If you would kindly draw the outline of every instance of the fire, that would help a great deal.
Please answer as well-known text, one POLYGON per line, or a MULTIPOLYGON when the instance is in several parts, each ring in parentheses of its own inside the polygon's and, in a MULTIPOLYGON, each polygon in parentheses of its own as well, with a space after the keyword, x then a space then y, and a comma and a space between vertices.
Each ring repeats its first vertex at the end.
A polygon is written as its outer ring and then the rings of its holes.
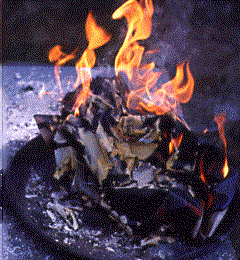
POLYGON ((182 141, 183 135, 184 134, 180 134, 180 135, 173 139, 171 141, 169 144, 169 153, 170 155, 175 151, 173 150, 177 150, 179 147, 182 141))
POLYGON ((54 91, 48 92, 46 92, 46 87, 44 83, 41 90, 38 94, 39 98, 42 99, 44 95, 50 95, 54 93, 54 91))
MULTIPOLYGON (((77 88, 82 83, 82 89, 79 94, 73 107, 74 112, 75 110, 75 115, 79 113, 79 107, 86 102, 87 98, 91 95, 90 88, 90 83, 92 79, 91 74, 91 69, 95 64, 96 58, 94 50, 100 47, 108 42, 112 37, 101 27, 96 23, 95 19, 92 14, 92 12, 90 12, 87 18, 85 27, 86 33, 86 37, 88 41, 88 47, 84 52, 82 56, 76 64, 77 78, 74 84, 74 88, 77 88)), ((63 94, 60 77, 59 71, 61 66, 65 64, 69 61, 75 58, 75 54, 78 48, 69 55, 66 54, 61 51, 61 46, 57 45, 50 50, 49 54, 49 58, 50 62, 56 62, 55 69, 55 75, 60 91, 61 95, 63 94)))
POLYGON ((229 170, 227 158, 227 144, 224 131, 224 126, 226 119, 226 112, 219 114, 215 116, 215 120, 218 125, 219 131, 219 136, 222 141, 224 145, 225 151, 225 160, 224 165, 222 171, 224 179, 225 178, 227 177, 229 170))
POLYGON ((57 45, 50 50, 49 55, 49 61, 53 63, 54 62, 55 62, 55 66, 54 71, 56 80, 59 88, 60 94, 62 96, 63 96, 62 85, 61 86, 60 73, 60 67, 67 63, 69 61, 75 58, 75 55, 74 55, 77 50, 77 49, 72 53, 68 55, 62 52, 62 47, 58 45, 57 45))
POLYGON ((124 42, 117 55, 115 62, 115 70, 117 76, 121 72, 126 73, 129 79, 132 80, 134 76, 134 74, 139 68, 144 50, 145 48, 141 46, 137 43, 137 40, 142 40, 146 39, 150 36, 152 24, 151 19, 154 10, 153 6, 152 1, 142 0, 139 2, 136 0, 129 0, 114 12, 112 16, 113 19, 119 19, 125 17, 127 21, 128 25, 128 30, 124 42))
POLYGON ((154 113, 160 115, 172 110, 176 111, 178 102, 183 103, 188 102, 192 95, 194 84, 194 80, 189 68, 189 62, 187 62, 185 76, 184 69, 185 62, 177 66, 176 76, 171 81, 166 83, 160 87, 156 87, 157 82, 162 72, 156 71, 154 62, 142 65, 141 63, 145 48, 136 41, 148 39, 150 37, 152 25, 152 17, 154 9, 153 4, 151 0, 129 0, 114 12, 112 16, 113 19, 126 18, 128 26, 128 30, 123 44, 116 57, 115 64, 116 75, 121 76, 126 75, 130 83, 131 92, 129 94, 127 98, 127 104, 128 108, 138 110, 142 112, 154 113))
POLYGON ((169 144, 169 154, 171 155, 174 151, 174 144, 172 139, 171 142, 169 144))
POLYGON ((74 86, 75 88, 79 86, 80 83, 82 83, 82 89, 78 96, 73 108, 76 114, 78 113, 78 109, 81 105, 85 103, 90 94, 91 96, 90 87, 90 83, 92 79, 91 74, 91 69, 95 65, 96 57, 94 50, 106 44, 112 37, 101 27, 97 24, 91 12, 90 12, 87 19, 85 28, 86 32, 86 36, 88 41, 88 46, 80 59, 76 64, 76 68, 78 76, 74 86))
POLYGON ((199 164, 200 170, 200 176, 202 181, 206 184, 207 183, 203 172, 203 161, 205 154, 206 153, 204 153, 200 161, 200 166, 199 164))
MULTIPOLYGON (((113 13, 112 18, 117 19, 125 18, 127 21, 127 32, 123 43, 115 59, 115 68, 116 76, 128 81, 130 92, 125 94, 127 101, 127 107, 131 110, 136 110, 142 113, 153 113, 159 115, 172 111, 178 112, 179 107, 179 103, 184 103, 189 101, 193 93, 194 84, 194 80, 189 67, 189 61, 185 61, 177 66, 175 77, 170 81, 163 84, 158 83, 159 78, 163 72, 156 70, 154 62, 147 63, 142 61, 143 55, 151 55, 159 50, 145 50, 145 47, 140 45, 139 41, 148 39, 150 37, 152 28, 152 17, 154 10, 152 0, 129 0, 113 13)), ((94 50, 107 43, 112 38, 104 29, 97 24, 91 12, 90 12, 87 18, 85 27, 88 46, 76 64, 77 78, 73 88, 77 88, 81 84, 82 88, 73 107, 76 116, 79 112, 79 107, 85 104, 87 99, 91 95, 90 84, 92 80, 91 71, 95 64, 96 58, 94 50)), ((61 46, 57 45, 49 52, 49 60, 55 63, 55 76, 60 89, 60 93, 62 94, 61 82, 59 72, 60 67, 70 60, 75 58, 75 51, 68 55, 62 52, 61 46)))

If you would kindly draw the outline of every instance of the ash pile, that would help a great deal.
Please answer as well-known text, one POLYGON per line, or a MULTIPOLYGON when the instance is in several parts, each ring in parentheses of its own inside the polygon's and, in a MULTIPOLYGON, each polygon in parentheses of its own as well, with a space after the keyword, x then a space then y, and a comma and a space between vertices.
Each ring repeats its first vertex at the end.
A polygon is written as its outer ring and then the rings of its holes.
MULTIPOLYGON (((81 201, 85 207, 100 207, 116 225, 120 232, 124 231, 138 245, 144 246, 160 242, 163 235, 168 237, 179 236, 190 239, 206 239, 212 237, 227 212, 236 191, 239 175, 230 167, 227 178, 222 172, 225 160, 224 148, 220 141, 209 140, 204 134, 200 135, 190 131, 186 124, 171 112, 161 115, 157 115, 129 110, 125 101, 125 93, 128 93, 128 87, 116 77, 109 79, 98 77, 91 82, 91 95, 77 113, 72 110, 77 98, 80 88, 66 94, 62 101, 61 115, 56 116, 42 115, 35 115, 35 119, 40 130, 41 135, 50 148, 55 153, 56 169, 53 176, 63 188, 66 193, 63 200, 73 200, 81 201)), ((57 203, 48 203, 48 216, 55 220, 53 212, 57 212, 64 220, 70 229, 75 230, 79 229, 79 222, 70 207, 64 207, 57 203)))

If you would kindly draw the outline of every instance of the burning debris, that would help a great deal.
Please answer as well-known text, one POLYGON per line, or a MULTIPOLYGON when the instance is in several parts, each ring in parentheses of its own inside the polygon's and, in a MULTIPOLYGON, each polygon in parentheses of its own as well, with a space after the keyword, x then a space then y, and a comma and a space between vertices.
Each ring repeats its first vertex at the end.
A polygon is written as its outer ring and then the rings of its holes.
MULTIPOLYGON (((128 27, 124 42, 116 57, 115 64, 116 77, 108 79, 97 77, 92 80, 91 69, 95 66, 96 56, 94 50, 106 44, 111 38, 107 31, 99 26, 90 12, 86 22, 86 34, 89 45, 76 65, 77 77, 73 91, 66 94, 61 101, 62 107, 60 116, 35 115, 35 119, 45 142, 55 155, 56 169, 52 177, 62 186, 63 182, 68 193, 63 199, 73 198, 83 201, 87 207, 99 207, 115 222, 117 226, 144 246, 164 240, 158 235, 161 230, 169 234, 183 234, 195 238, 200 235, 204 238, 211 237, 226 213, 235 192, 239 177, 227 164, 226 140, 224 136, 224 117, 215 117, 219 127, 220 138, 224 144, 224 148, 204 142, 206 133, 200 136, 190 130, 181 113, 180 104, 188 101, 193 93, 194 80, 190 70, 189 60, 177 65, 175 78, 161 85, 159 79, 163 72, 156 70, 154 62, 142 64, 145 48, 138 42, 149 38, 151 31, 151 18, 154 11, 152 1, 129 0, 113 13, 113 19, 126 18, 128 27)), ((74 210, 55 201, 47 204, 47 215, 55 223, 57 214, 65 221, 70 229, 78 230, 80 222, 74 210)), ((55 73, 61 95, 63 95, 60 78, 59 68, 68 61, 74 59, 77 49, 68 55, 63 53, 60 46, 55 46, 49 53, 49 60, 55 63, 55 73)), ((43 88, 40 97, 50 93, 43 88)), ((168 243, 173 243, 174 239, 169 236, 168 243)))
MULTIPOLYGON (((76 199, 85 201, 86 207, 90 202, 93 207, 101 207, 117 225, 129 235, 139 236, 143 238, 150 235, 155 239, 145 240, 144 245, 153 244, 157 241, 166 241, 156 232, 163 226, 171 226, 167 231, 181 233, 184 229, 186 234, 190 231, 193 238, 198 236, 211 237, 227 211, 233 195, 228 189, 238 178, 238 174, 223 175, 222 171, 225 160, 224 152, 221 146, 210 146, 203 143, 198 135, 188 129, 188 127, 171 112, 163 115, 139 114, 129 113, 123 102, 118 104, 115 100, 122 101, 120 93, 110 92, 111 89, 120 88, 121 81, 115 78, 109 79, 103 79, 98 77, 91 82, 90 88, 94 94, 96 86, 99 96, 91 96, 86 102, 84 110, 79 110, 80 114, 76 115, 69 107, 74 104, 77 90, 66 95, 63 100, 62 115, 56 116, 35 115, 35 119, 48 146, 55 151, 56 165, 56 170, 53 176, 61 184, 64 179, 68 184, 66 197, 72 196, 76 199), (186 223, 185 219, 175 218, 176 214, 185 216, 192 221, 186 223), (98 88, 101 81, 102 89, 98 88), (137 208, 132 206, 138 204, 137 208)), ((50 203, 52 210, 61 215, 70 228, 78 229, 77 217, 71 213, 71 208, 67 210, 50 203), (72 219, 70 227, 68 215, 72 219)))

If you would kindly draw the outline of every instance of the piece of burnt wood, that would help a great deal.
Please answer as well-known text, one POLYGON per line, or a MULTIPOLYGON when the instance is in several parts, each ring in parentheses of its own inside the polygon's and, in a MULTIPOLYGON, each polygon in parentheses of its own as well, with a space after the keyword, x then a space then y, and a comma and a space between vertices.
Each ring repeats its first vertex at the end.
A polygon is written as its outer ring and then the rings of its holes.
POLYGON ((100 203, 101 197, 100 187, 97 180, 94 177, 94 175, 89 167, 86 162, 82 161, 78 163, 77 168, 75 174, 74 179, 71 186, 71 191, 76 194, 84 194, 91 199, 96 203, 100 203))
POLYGON ((62 123, 62 119, 61 116, 57 115, 44 115, 38 114, 33 116, 36 122, 40 132, 43 138, 48 145, 53 139, 54 135, 54 134, 58 126, 62 123))

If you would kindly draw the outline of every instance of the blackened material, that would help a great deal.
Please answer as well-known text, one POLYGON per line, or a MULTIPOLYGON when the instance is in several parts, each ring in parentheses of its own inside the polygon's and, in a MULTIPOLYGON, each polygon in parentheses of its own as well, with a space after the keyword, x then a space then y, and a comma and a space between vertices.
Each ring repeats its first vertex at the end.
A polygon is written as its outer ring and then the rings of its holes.
POLYGON ((105 132, 110 136, 114 137, 114 136, 110 128, 112 126, 116 126, 117 124, 116 120, 114 118, 111 114, 111 110, 110 109, 106 109, 102 114, 100 118, 100 121, 105 132))
POLYGON ((97 185, 97 180, 91 183, 89 180, 94 180, 93 178, 94 176, 89 167, 84 161, 80 161, 77 167, 77 169, 75 175, 75 176, 72 187, 72 191, 75 193, 83 193, 93 200, 95 203, 99 203, 101 199, 100 195, 101 195, 99 188, 99 185, 97 185))
POLYGON ((216 202, 213 208, 211 209, 214 211, 218 211, 223 210, 229 205, 238 189, 240 179, 239 172, 230 167, 229 174, 223 181, 219 183, 214 186, 214 191, 217 193, 216 202))
POLYGON ((31 86, 27 86, 27 87, 21 89, 22 93, 23 92, 33 91, 35 89, 31 86))
POLYGON ((77 157, 80 157, 77 159, 83 159, 83 155, 85 151, 85 149, 83 145, 76 140, 76 137, 64 128, 63 127, 60 131, 63 136, 67 141, 67 143, 68 145, 73 147, 77 152, 77 157))

